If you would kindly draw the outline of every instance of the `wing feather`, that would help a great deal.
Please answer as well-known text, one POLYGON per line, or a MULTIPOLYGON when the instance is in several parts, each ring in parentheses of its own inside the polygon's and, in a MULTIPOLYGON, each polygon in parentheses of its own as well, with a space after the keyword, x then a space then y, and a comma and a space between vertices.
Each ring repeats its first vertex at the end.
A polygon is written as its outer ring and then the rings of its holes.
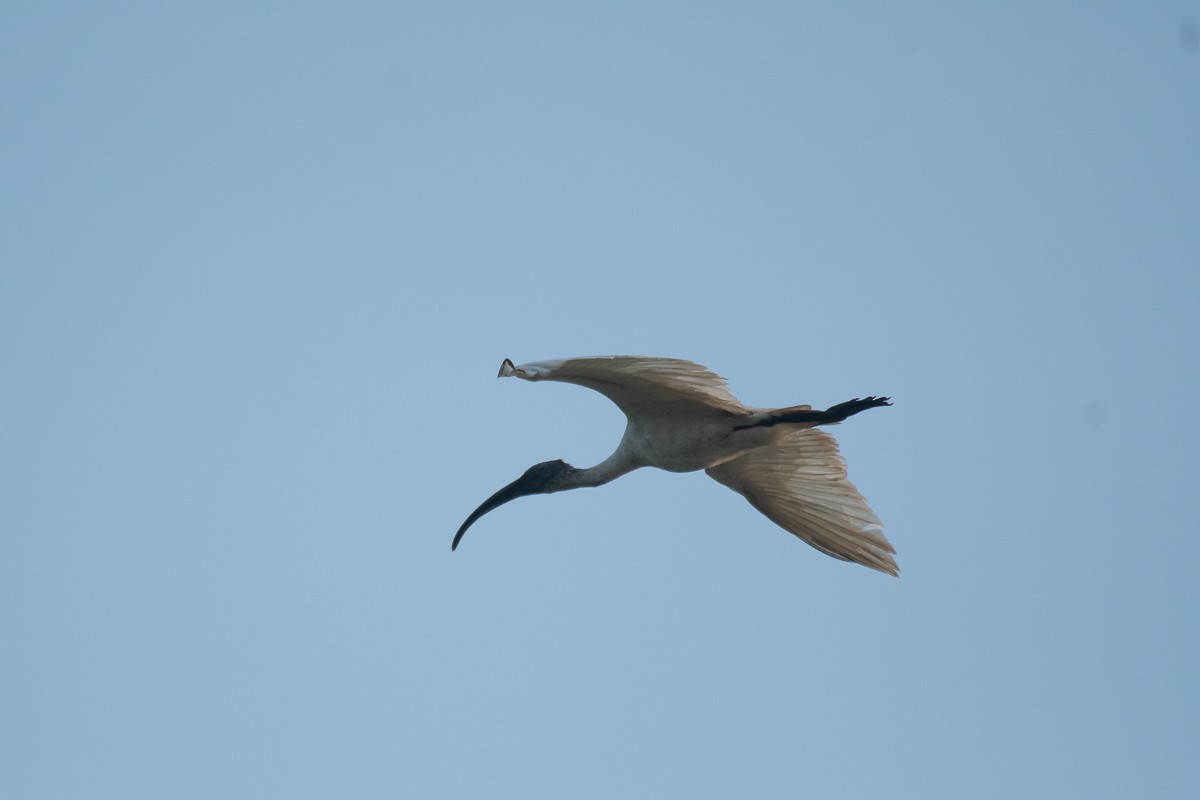
POLYGON ((711 477, 741 494, 757 509, 781 527, 828 555, 894 575, 900 571, 892 555, 895 551, 883 534, 881 523, 853 484, 846 479, 846 468, 834 438, 823 430, 804 429, 777 444, 751 450, 737 458, 706 470, 711 477))
POLYGON ((663 413, 681 414, 690 411, 723 411, 737 416, 749 411, 730 392, 724 379, 700 365, 686 360, 632 356, 608 356, 535 362, 517 365, 506 359, 500 370, 499 377, 515 376, 530 381, 548 380, 577 384, 594 390, 606 396, 629 416, 640 415, 648 417, 663 413))

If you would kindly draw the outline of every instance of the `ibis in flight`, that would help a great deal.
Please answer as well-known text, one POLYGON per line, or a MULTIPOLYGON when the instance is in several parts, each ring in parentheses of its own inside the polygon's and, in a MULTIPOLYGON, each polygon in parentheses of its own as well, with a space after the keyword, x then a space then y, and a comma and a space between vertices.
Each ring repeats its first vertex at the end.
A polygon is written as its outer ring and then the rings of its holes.
POLYGON ((672 472, 704 471, 712 478, 739 493, 769 519, 825 554, 897 576, 893 547, 883 535, 880 522, 854 485, 847 480, 845 465, 833 436, 815 427, 836 424, 866 409, 891 405, 889 397, 856 398, 819 411, 806 404, 780 408, 747 408, 731 394, 724 379, 695 363, 677 359, 624 356, 543 361, 517 365, 505 358, 497 377, 515 377, 530 381, 557 381, 585 386, 607 396, 628 417, 625 432, 614 453, 595 467, 580 469, 559 460, 538 463, 482 503, 463 523, 453 538, 452 549, 456 549, 468 528, 486 513, 519 497, 602 485, 641 467, 655 467, 672 472))

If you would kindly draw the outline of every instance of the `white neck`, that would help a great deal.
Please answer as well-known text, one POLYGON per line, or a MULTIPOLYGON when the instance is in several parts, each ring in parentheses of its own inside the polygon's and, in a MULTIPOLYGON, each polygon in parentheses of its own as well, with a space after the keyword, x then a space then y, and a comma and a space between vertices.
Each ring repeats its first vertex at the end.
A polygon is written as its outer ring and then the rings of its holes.
POLYGON ((563 489, 593 487, 603 485, 644 465, 635 461, 627 455, 620 446, 612 455, 598 465, 584 469, 579 469, 572 473, 564 483, 563 489))

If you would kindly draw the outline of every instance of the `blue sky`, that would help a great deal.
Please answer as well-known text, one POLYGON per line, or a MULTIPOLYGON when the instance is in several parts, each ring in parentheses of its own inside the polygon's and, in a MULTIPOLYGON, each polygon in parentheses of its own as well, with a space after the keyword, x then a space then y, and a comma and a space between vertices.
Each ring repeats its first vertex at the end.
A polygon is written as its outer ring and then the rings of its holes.
POLYGON ((0 623, 0 795, 15 797, 1194 797, 1200 789, 1200 588, 1194 503, 1200 435, 1200 6, 1196 3, 633 3, 11 4, 0 11, 0 623), (624 420, 605 399, 577 387, 493 380, 499 362, 620 353, 689 357, 716 370, 748 405, 828 404, 873 393, 896 401, 835 428, 851 471, 899 552, 900 580, 827 558, 787 535, 708 477, 641 470, 600 489, 526 499, 489 514, 451 555, 452 533, 479 501, 539 460, 596 464, 617 444, 624 420))

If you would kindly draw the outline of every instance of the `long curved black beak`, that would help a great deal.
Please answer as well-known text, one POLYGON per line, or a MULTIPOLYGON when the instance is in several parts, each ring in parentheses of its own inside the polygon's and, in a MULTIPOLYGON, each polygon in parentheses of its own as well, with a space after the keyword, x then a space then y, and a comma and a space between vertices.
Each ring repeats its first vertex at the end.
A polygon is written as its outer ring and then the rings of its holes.
POLYGON ((467 529, 480 518, 492 510, 506 503, 523 496, 539 493, 542 488, 532 484, 527 474, 499 490, 481 504, 464 522, 455 535, 452 542, 452 551, 456 549, 467 529))

